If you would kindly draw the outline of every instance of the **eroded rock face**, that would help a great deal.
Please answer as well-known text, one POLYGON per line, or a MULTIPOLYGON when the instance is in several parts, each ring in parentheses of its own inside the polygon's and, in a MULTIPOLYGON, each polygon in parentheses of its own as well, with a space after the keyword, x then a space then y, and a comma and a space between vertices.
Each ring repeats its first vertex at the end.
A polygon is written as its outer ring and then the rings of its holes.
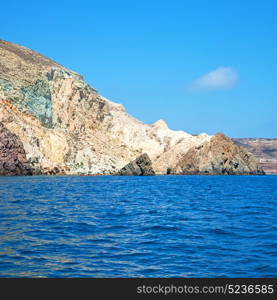
POLYGON ((257 158, 259 162, 266 174, 277 174, 277 139, 254 138, 240 138, 236 139, 232 139, 234 142, 251 153, 257 158))
POLYGON ((132 161, 146 153, 152 163, 152 168, 156 174, 166 174, 171 172, 179 161, 189 150, 209 142, 212 137, 205 134, 194 136, 183 131, 176 131, 170 130, 164 121, 160 120, 152 124, 145 124, 130 116, 120 104, 114 103, 103 97, 92 87, 87 84, 80 75, 67 69, 48 58, 30 49, 4 41, 0 40, 0 120, 7 130, 19 137, 25 151, 27 160, 35 174, 99 174, 108 175, 117 173, 132 161))
MULTIPOLYGON (((179 143, 192 146, 210 137, 206 135, 197 138, 183 131, 174 131, 169 129, 165 122, 161 120, 151 125, 145 124, 135 119, 127 113, 121 105, 110 101, 99 95, 96 90, 87 84, 80 75, 67 69, 44 56, 24 47, 0 40, 0 121, 12 132, 19 136, 25 149, 27 158, 36 174, 40 173, 45 174, 113 174, 119 171, 127 164, 142 154, 147 153, 153 162, 162 154, 179 143)), ((162 168, 161 173, 166 169, 162 168)))
POLYGON ((210 141, 196 147, 191 148, 178 162, 174 168, 168 173, 177 174, 223 175, 243 175, 247 174, 252 175, 262 175, 264 172, 256 159, 249 153, 234 143, 229 138, 222 134, 217 134, 212 137, 210 141))
POLYGON ((153 167, 157 175, 158 174, 169 174, 171 170, 175 167, 176 163, 181 159, 183 155, 187 153, 188 150, 194 147, 201 145, 205 142, 206 142, 210 141, 211 137, 205 134, 199 134, 201 135, 188 137, 187 139, 180 140, 180 141, 162 153, 155 159, 153 163, 153 167))
POLYGON ((147 154, 143 154, 133 161, 128 164, 123 168, 119 171, 118 175, 127 175, 144 176, 155 175, 155 173, 153 169, 152 168, 152 163, 148 155, 147 154))
POLYGON ((32 170, 27 161, 25 151, 22 144, 17 136, 13 134, 0 122, 0 176, 7 175, 32 175, 32 170))

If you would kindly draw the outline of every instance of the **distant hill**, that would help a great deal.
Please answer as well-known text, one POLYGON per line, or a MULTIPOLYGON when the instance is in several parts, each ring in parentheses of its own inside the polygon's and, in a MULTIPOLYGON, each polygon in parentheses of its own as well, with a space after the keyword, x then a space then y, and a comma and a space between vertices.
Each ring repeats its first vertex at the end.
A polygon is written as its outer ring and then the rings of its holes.
POLYGON ((244 148, 251 153, 256 156, 263 168, 267 175, 268 174, 277 174, 277 139, 255 138, 239 138, 235 139, 232 139, 234 142, 244 148))

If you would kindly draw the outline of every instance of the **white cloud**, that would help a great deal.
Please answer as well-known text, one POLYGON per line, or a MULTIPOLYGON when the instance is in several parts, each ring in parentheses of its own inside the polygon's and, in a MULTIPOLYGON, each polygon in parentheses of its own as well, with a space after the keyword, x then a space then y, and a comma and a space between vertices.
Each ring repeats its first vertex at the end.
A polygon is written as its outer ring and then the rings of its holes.
POLYGON ((192 82, 191 87, 194 90, 215 90, 232 88, 237 82, 238 80, 238 75, 236 71, 232 68, 230 67, 220 67, 207 73, 198 78, 192 82))

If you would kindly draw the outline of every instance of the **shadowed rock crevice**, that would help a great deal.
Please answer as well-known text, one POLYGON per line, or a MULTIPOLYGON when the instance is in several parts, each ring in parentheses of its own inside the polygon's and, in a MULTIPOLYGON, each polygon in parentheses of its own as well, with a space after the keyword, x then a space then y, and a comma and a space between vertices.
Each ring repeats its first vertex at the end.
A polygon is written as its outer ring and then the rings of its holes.
POLYGON ((17 136, 13 134, 0 122, 0 176, 7 175, 32 175, 32 170, 27 161, 25 151, 21 142, 17 136))
POLYGON ((143 154, 133 161, 128 164, 123 168, 119 171, 118 175, 127 175, 144 176, 155 175, 155 173, 153 169, 152 168, 152 163, 148 155, 146 153, 144 154, 143 154))

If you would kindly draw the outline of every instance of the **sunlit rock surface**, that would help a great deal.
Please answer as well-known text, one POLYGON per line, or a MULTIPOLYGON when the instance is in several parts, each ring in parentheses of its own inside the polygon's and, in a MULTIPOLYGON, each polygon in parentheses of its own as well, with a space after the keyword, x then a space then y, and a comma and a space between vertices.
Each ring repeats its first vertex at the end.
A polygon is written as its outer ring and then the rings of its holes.
POLYGON ((247 152, 242 148, 232 142, 229 138, 222 134, 216 134, 207 142, 195 147, 193 147, 187 151, 176 164, 171 173, 176 174, 189 174, 212 175, 246 175, 244 174, 253 175, 263 175, 264 172, 253 155, 247 152))
POLYGON ((166 174, 170 172, 188 150, 210 141, 211 137, 205 134, 194 136, 182 131, 176 131, 170 130, 164 121, 160 120, 153 124, 145 124, 130 116, 120 104, 114 103, 103 97, 92 87, 87 84, 80 75, 63 67, 50 59, 27 48, 1 40, 0 45, 0 120, 5 128, 18 137, 26 154, 26 158, 34 174, 116 174, 125 166, 143 154, 147 154, 152 163, 152 168, 156 174, 166 174))

